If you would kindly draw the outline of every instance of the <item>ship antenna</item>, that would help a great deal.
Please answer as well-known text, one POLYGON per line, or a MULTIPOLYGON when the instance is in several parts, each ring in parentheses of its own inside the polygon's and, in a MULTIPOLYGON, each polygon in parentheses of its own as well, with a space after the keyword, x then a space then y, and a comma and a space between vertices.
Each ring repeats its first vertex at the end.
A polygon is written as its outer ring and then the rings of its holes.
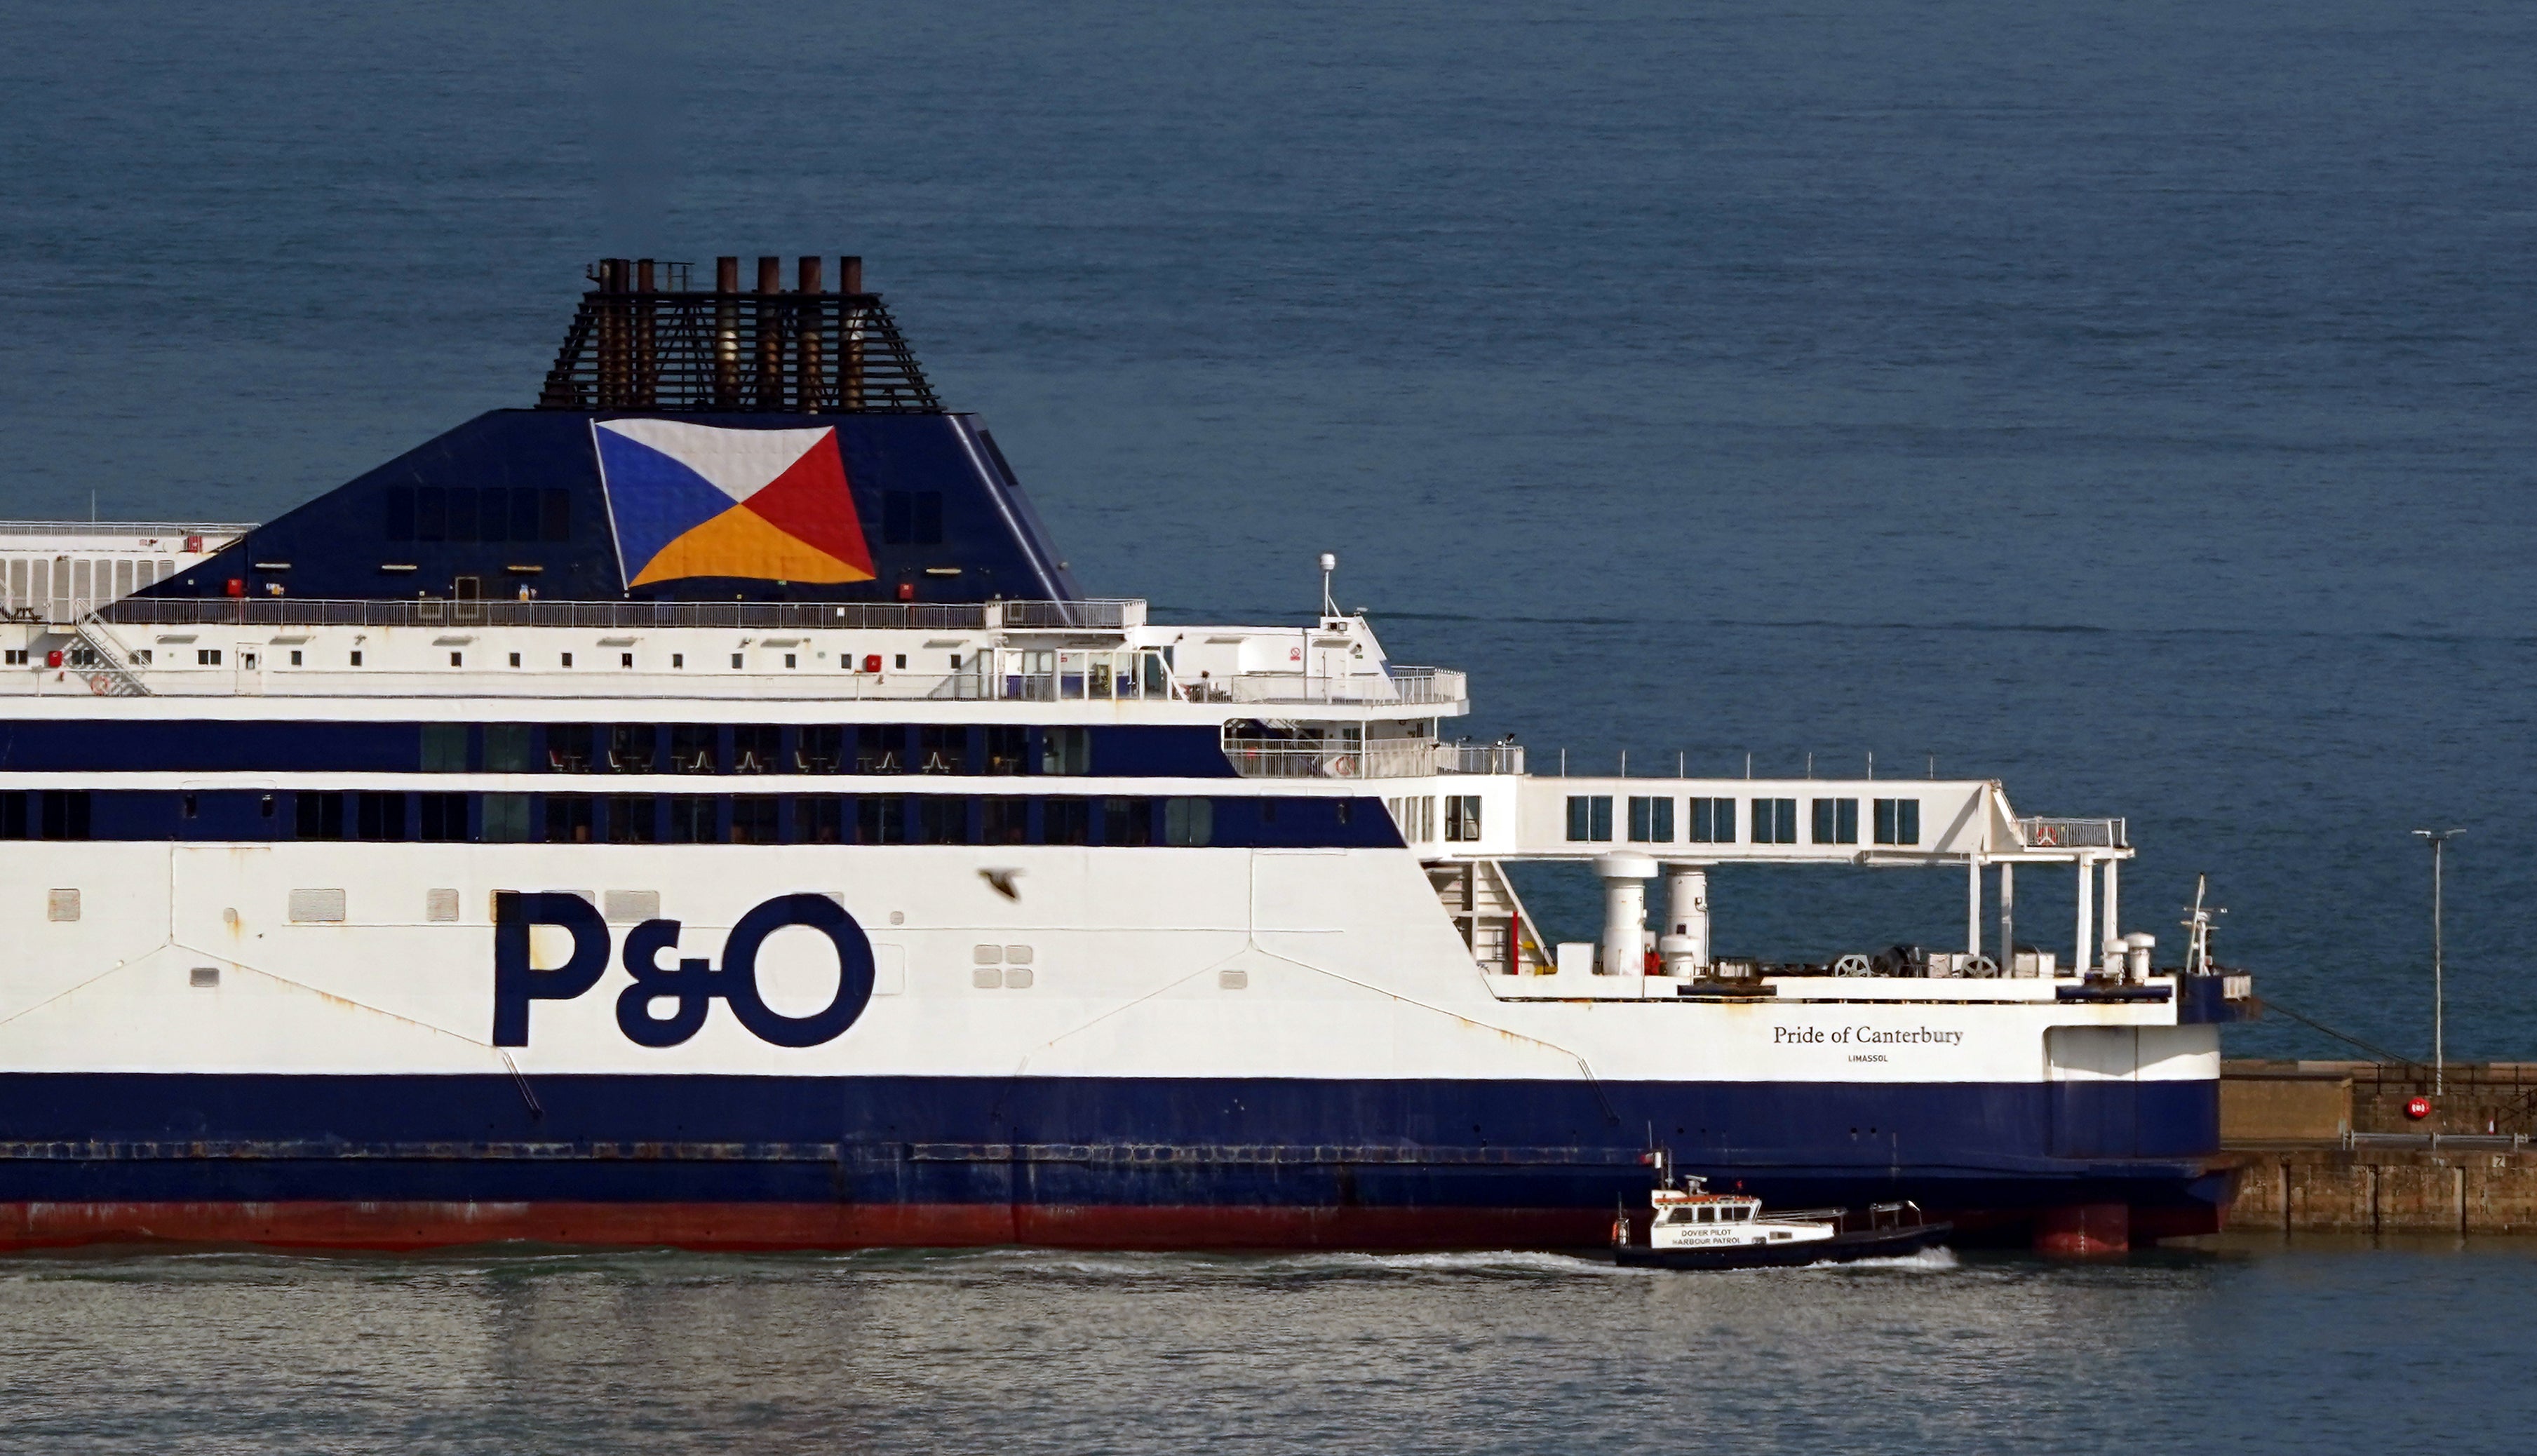
POLYGON ((1338 616, 1332 589, 1333 577, 1336 563, 1335 553, 1322 552, 1318 562, 1322 578, 1322 598, 1321 612, 1326 619, 1338 616))

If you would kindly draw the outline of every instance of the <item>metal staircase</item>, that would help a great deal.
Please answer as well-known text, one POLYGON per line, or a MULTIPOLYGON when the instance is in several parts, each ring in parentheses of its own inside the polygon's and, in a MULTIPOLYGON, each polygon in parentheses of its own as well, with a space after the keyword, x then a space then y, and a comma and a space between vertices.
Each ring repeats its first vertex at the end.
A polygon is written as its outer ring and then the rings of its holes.
POLYGON ((1478 965, 1492 975, 1549 974, 1554 968, 1516 891, 1500 864, 1492 859, 1430 863, 1426 867, 1430 882, 1478 965))
POLYGON ((70 657, 70 668, 85 675, 93 690, 99 696, 128 697, 151 695, 151 690, 136 669, 133 655, 94 611, 76 618, 74 629, 80 648, 70 657))

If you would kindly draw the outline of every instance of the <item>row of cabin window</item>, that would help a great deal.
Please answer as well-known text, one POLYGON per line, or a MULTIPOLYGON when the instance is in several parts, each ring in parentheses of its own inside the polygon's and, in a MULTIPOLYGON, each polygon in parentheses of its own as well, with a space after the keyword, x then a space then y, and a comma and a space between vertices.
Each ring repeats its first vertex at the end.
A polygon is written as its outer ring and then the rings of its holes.
POLYGON ((383 537, 389 541, 517 542, 565 541, 571 538, 571 492, 558 487, 396 487, 384 491, 383 537))
MULTIPOLYGON (((1017 725, 813 725, 804 727, 630 724, 535 726, 492 724, 481 728, 483 772, 745 774, 748 773, 1010 775, 1082 775, 1090 772, 1090 732, 1082 728, 1034 728, 1017 725)), ((424 772, 468 772, 470 765, 470 725, 423 725, 421 766, 424 772)))
MULTIPOLYGON (((1684 841, 1699 844, 1737 843, 1737 799, 1696 796, 1688 798, 1684 841)), ((1669 796, 1628 796, 1627 829, 1629 843, 1669 844, 1676 840, 1676 800, 1669 796)), ((1851 846, 1859 842, 1859 799, 1844 797, 1811 799, 1811 844, 1851 846)), ((1792 845, 1797 843, 1797 799, 1759 796, 1749 801, 1749 844, 1792 845)), ((1879 798, 1872 801, 1874 844, 1903 847, 1919 844, 1919 801, 1915 798, 1879 798)), ((1567 798, 1567 838, 1570 842, 1598 843, 1613 840, 1612 795, 1574 795, 1567 798)))
MULTIPOLYGON (((1213 841, 1214 802, 1211 798, 837 795, 640 795, 407 793, 352 791, 293 792, 292 814, 294 837, 304 840, 614 844, 1002 844, 1206 846, 1213 841), (410 796, 414 834, 408 835, 410 796)), ((1263 800, 1262 817, 1274 821, 1275 801, 1263 800)), ((1349 804, 1338 802, 1338 818, 1347 821, 1349 804)))

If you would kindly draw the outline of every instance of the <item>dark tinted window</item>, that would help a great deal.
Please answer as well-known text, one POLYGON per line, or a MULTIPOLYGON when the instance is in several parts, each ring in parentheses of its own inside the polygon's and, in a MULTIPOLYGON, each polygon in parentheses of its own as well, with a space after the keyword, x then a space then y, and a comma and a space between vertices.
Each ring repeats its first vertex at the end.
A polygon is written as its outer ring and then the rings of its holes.
POLYGON ((543 490, 541 534, 546 541, 564 541, 570 539, 570 493, 566 488, 551 487, 543 490))
POLYGON ((607 839, 612 844, 655 844, 659 839, 655 799, 648 795, 613 795, 607 803, 607 839))
POLYGON ((594 836, 594 805, 591 797, 583 795, 550 794, 545 799, 545 840, 550 843, 591 844, 594 836))
POLYGON ((300 791, 294 795, 294 834, 301 840, 338 840, 344 837, 343 795, 334 792, 300 791))
POLYGON ((795 800, 795 842, 803 844, 830 845, 842 843, 844 834, 843 803, 840 797, 833 795, 804 795, 795 800))
POLYGON ((983 799, 981 840, 989 844, 1022 844, 1028 841, 1028 801, 1022 798, 998 796, 983 799))
POLYGON ((460 793, 423 793, 419 796, 419 838, 426 842, 461 842, 468 839, 467 795, 460 793))
POLYGON ((669 800, 669 840, 675 844, 696 844, 717 842, 718 838, 714 798, 703 795, 674 795, 669 800))
POLYGON ((967 799, 955 796, 930 795, 919 799, 918 826, 920 844, 958 844, 967 842, 967 799))
POLYGON ((799 771, 807 773, 835 773, 841 770, 846 730, 836 725, 812 725, 797 729, 796 765, 799 771))
POLYGON ((906 772, 906 728, 898 726, 867 725, 858 728, 855 772, 863 774, 893 774, 906 772))
POLYGON ((445 538, 447 519, 446 491, 438 486, 418 487, 416 494, 416 538, 424 541, 439 541, 445 538))
POLYGON ((734 728, 733 772, 745 774, 770 773, 779 761, 780 730, 772 726, 739 726, 734 728))
POLYGON ((528 487, 509 491, 509 510, 510 522, 507 536, 512 541, 535 542, 540 537, 540 511, 539 492, 528 487))
POLYGON ((467 727, 462 724, 427 724, 421 728, 421 769, 425 772, 465 772, 467 768, 467 727))
POLYGON ((533 766, 531 729, 529 725, 497 725, 485 726, 485 768, 487 772, 527 772, 533 766))
POLYGON ((367 841, 402 841, 405 837, 405 795, 401 792, 363 791, 357 795, 356 827, 358 838, 367 841))
POLYGON ((920 770, 925 773, 960 775, 966 773, 967 729, 965 726, 926 726, 920 729, 920 770))
POLYGON ((863 844, 902 844, 906 842, 906 821, 904 800, 894 795, 864 795, 857 800, 857 841, 863 844))
POLYGON ((679 725, 671 728, 672 771, 679 773, 713 773, 716 766, 716 730, 711 725, 679 725))
POLYGON ((1020 775, 1027 771, 1027 728, 1015 725, 998 725, 984 728, 985 753, 984 771, 991 775, 1020 775))
POLYGON ((91 796, 87 791, 41 791, 39 821, 41 837, 48 840, 85 840, 91 838, 91 796))
POLYGON ((400 486, 390 488, 384 492, 384 510, 383 533, 388 541, 410 541, 414 539, 416 528, 416 494, 412 487, 400 486))
POLYGON ((1043 841, 1049 844, 1080 845, 1089 843, 1091 801, 1087 799, 1053 797, 1043 801, 1043 841))
POLYGON ((456 542, 474 542, 477 538, 478 491, 475 487, 458 486, 447 488, 447 539, 456 542))
POLYGON ((594 731, 589 725, 551 725, 546 728, 549 768, 556 772, 589 772, 593 769, 594 731))
POLYGON ((655 726, 649 724, 611 726, 607 767, 615 773, 649 773, 654 770, 657 736, 655 726))
POLYGON ((508 537, 510 491, 500 487, 483 487, 479 493, 478 535, 481 540, 490 543, 504 542, 508 537))
POLYGON ((1102 843, 1111 846, 1142 846, 1151 842, 1151 801, 1140 797, 1110 796, 1102 799, 1102 843))
POLYGON ((738 795, 732 801, 730 839, 732 843, 770 845, 778 842, 778 800, 771 795, 738 795))

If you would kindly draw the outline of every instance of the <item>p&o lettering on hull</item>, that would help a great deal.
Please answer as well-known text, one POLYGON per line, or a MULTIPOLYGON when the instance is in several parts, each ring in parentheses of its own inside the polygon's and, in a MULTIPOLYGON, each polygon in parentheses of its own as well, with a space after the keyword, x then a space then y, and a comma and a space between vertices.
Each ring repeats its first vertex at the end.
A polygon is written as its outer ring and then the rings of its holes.
MULTIPOLYGON (((683 925, 673 918, 642 921, 626 932, 619 961, 634 981, 618 996, 617 1020, 627 1039, 646 1047, 676 1047, 702 1029, 714 999, 721 998, 746 1030, 769 1045, 797 1048, 824 1045, 855 1025, 871 999, 875 981, 873 947, 858 921, 836 902, 823 895, 796 893, 763 901, 741 918, 726 939, 720 969, 701 957, 684 957, 665 967, 661 957, 678 946, 683 925), (756 964, 762 945, 776 930, 805 926, 824 934, 839 960, 838 988, 827 1006, 807 1016, 789 1016, 768 1005, 757 982, 756 964), (669 1016, 653 1014, 661 1002, 675 1003, 669 1016)), ((495 984, 492 1042, 496 1046, 524 1046, 529 1041, 530 1002, 574 999, 594 989, 609 968, 613 937, 599 911, 577 895, 558 893, 498 892, 494 898, 495 984), (562 965, 543 970, 532 965, 531 928, 539 924, 568 932, 572 948, 562 965)))

